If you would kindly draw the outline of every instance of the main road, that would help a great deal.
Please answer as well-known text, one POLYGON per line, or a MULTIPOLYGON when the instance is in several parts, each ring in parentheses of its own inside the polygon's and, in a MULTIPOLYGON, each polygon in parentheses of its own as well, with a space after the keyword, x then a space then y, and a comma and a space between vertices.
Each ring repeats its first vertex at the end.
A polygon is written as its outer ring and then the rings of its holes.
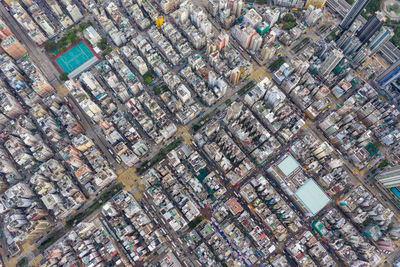
POLYGON ((50 59, 43 50, 43 49, 36 44, 28 35, 19 23, 15 19, 5 8, 1 3, 0 5, 0 14, 1 18, 20 42, 24 44, 27 51, 34 64, 40 69, 42 73, 52 85, 55 89, 62 84, 59 78, 60 73, 56 67, 50 59))
MULTIPOLYGON (((38 67, 47 80, 51 83, 53 87, 58 88, 62 83, 59 78, 60 73, 54 64, 45 52, 29 37, 21 26, 5 8, 3 5, 0 5, 0 15, 2 19, 10 29, 11 31, 22 44, 24 44, 30 58, 36 67, 38 67)), ((117 171, 121 167, 109 151, 111 145, 105 140, 104 135, 98 127, 97 125, 92 125, 85 112, 81 108, 75 99, 71 96, 66 96, 73 108, 73 112, 79 116, 80 122, 85 130, 86 134, 95 141, 96 145, 100 148, 103 154, 114 167, 117 171)))
POLYGON ((117 171, 121 169, 125 170, 127 168, 122 168, 116 160, 114 156, 109 152, 112 151, 111 143, 110 145, 106 140, 104 136, 105 136, 101 129, 98 125, 92 125, 89 117, 82 109, 78 103, 75 98, 70 95, 66 96, 66 97, 73 108, 72 112, 80 117, 80 122, 85 131, 85 134, 95 142, 95 143, 100 149, 105 157, 107 158, 108 162, 112 164, 113 169, 117 171))

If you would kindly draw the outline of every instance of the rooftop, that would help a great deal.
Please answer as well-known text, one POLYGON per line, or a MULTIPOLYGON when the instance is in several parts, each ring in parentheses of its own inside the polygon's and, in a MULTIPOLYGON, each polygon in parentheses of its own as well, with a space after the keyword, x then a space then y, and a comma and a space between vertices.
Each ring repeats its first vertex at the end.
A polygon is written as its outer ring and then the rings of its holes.
POLYGON ((297 161, 292 155, 288 155, 282 162, 278 164, 278 168, 282 171, 285 176, 288 176, 296 170, 300 165, 297 161))
POLYGON ((321 210, 329 203, 330 199, 324 192, 316 183, 313 179, 309 179, 306 183, 295 192, 295 194, 297 197, 312 214, 313 215, 317 214, 317 213, 321 210))

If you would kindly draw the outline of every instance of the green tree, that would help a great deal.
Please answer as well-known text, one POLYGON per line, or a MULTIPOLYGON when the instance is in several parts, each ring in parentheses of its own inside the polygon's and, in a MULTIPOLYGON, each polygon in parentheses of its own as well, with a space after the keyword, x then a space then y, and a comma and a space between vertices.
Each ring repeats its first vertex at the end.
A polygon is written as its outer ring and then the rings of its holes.
POLYGON ((60 74, 60 80, 65 81, 69 79, 68 77, 68 73, 64 72, 60 74))
POLYGON ((107 47, 107 40, 106 38, 102 38, 100 41, 100 42, 97 43, 97 47, 101 49, 101 50, 105 50, 107 47))
POLYGON ((390 161, 389 160, 385 158, 378 166, 378 168, 382 169, 381 170, 387 166, 390 165, 390 161))
POLYGON ((104 57, 110 53, 112 52, 112 48, 110 46, 106 46, 106 48, 103 52, 102 54, 104 57))
POLYGON ((280 58, 279 58, 276 60, 268 67, 270 71, 274 72, 275 71, 279 69, 280 67, 285 61, 283 57, 282 57, 280 58))
POLYGON ((362 13, 362 16, 367 19, 369 19, 373 14, 381 9, 382 0, 370 0, 365 9, 365 12, 362 13))
POLYGON ((84 22, 79 25, 82 30, 83 30, 91 26, 92 24, 93 23, 89 20, 86 22, 84 22))
POLYGON ((145 78, 144 76, 144 82, 146 85, 150 85, 152 82, 152 78, 150 76, 146 76, 145 78))
POLYGON ((78 28, 79 33, 80 32, 84 31, 83 30, 83 29, 80 25, 78 28))
POLYGON ((400 46, 400 26, 398 26, 394 28, 394 35, 391 40, 392 43, 397 46, 400 46))
POLYGON ((74 34, 75 34, 77 30, 73 28, 71 28, 67 30, 67 35, 74 34))
POLYGON ((45 46, 45 50, 48 52, 51 52, 57 49, 57 43, 55 41, 51 40, 47 42, 46 41, 44 48, 45 46))
POLYGON ((295 22, 296 20, 296 18, 292 15, 294 14, 288 13, 283 16, 283 20, 286 22, 295 22))
POLYGON ((371 80, 375 77, 375 73, 373 73, 367 78, 370 80, 371 80))
POLYGON ((200 125, 196 124, 195 123, 192 127, 193 131, 195 131, 195 132, 199 130, 201 127, 200 125))
POLYGON ((200 224, 201 221, 204 220, 204 216, 201 215, 197 217, 188 223, 188 226, 192 229, 193 229, 199 224, 200 224))
POLYGON ((79 36, 78 36, 75 34, 71 36, 71 43, 75 43, 79 41, 80 40, 79 36))
POLYGON ((58 47, 64 46, 68 45, 67 38, 66 37, 62 37, 58 42, 58 47))
POLYGON ((106 48, 106 44, 102 43, 103 42, 98 42, 97 45, 98 48, 102 50, 104 50, 106 48))
POLYGON ((297 23, 295 22, 287 22, 283 25, 282 29, 287 30, 289 30, 297 26, 297 23))
POLYGON ((26 266, 27 262, 27 260, 25 257, 23 258, 19 261, 18 260, 17 266, 20 267, 26 266))
POLYGON ((154 93, 157 95, 161 94, 161 89, 159 87, 155 86, 153 88, 154 93))
POLYGON ((162 91, 165 92, 169 91, 169 90, 168 86, 164 84, 164 85, 161 86, 162 91))

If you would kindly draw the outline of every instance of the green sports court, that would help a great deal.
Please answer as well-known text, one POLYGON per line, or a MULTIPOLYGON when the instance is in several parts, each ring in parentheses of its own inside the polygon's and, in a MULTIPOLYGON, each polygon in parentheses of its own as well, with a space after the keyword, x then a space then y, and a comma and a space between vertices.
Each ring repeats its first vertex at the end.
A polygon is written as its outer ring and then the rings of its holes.
POLYGON ((69 78, 72 78, 78 75, 84 71, 99 60, 98 56, 93 50, 84 39, 73 45, 64 52, 56 56, 53 60, 54 62, 61 71, 69 74, 69 78))

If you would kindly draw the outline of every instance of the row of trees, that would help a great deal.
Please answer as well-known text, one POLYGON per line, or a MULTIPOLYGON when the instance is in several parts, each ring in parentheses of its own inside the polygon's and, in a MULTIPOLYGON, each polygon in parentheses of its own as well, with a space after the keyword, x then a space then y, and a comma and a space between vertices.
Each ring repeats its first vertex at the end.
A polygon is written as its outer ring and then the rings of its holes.
POLYGON ((282 57, 279 58, 269 65, 269 67, 268 67, 271 72, 273 72, 279 69, 281 66, 285 61, 286 60, 282 57))
POLYGON ((107 38, 103 38, 100 40, 101 41, 97 43, 97 47, 103 51, 102 54, 104 56, 105 56, 112 52, 112 50, 111 46, 107 45, 107 38))
POLYGON ((154 165, 163 159, 164 159, 167 154, 171 151, 176 148, 182 143, 182 139, 180 138, 176 140, 175 140, 168 145, 164 148, 159 151, 159 153, 150 160, 145 162, 138 168, 136 170, 138 174, 142 174, 152 167, 154 165))
POLYGON ((294 15, 290 13, 286 13, 281 19, 280 17, 280 23, 283 23, 282 29, 287 30, 289 30, 297 26, 296 19, 294 15))
POLYGON ((365 9, 365 10, 362 14, 363 17, 367 19, 369 19, 375 12, 381 10, 382 0, 370 0, 365 9))
POLYGON ((93 25, 92 24, 92 23, 89 19, 88 21, 81 23, 78 28, 78 31, 81 32, 87 28, 93 25))
POLYGON ((80 38, 77 34, 77 30, 75 29, 69 29, 65 35, 57 42, 53 40, 49 40, 49 41, 45 43, 44 47, 47 52, 51 53, 51 52, 55 53, 65 51, 68 45, 78 42, 80 38))
POLYGON ((77 34, 78 31, 81 32, 92 25, 92 23, 89 19, 88 21, 84 22, 81 23, 77 29, 72 28, 67 30, 67 31, 61 39, 57 42, 53 40, 49 40, 49 41, 45 43, 44 47, 47 52, 55 52, 55 53, 64 51, 67 47, 69 45, 77 42, 81 39, 80 38, 77 34))

